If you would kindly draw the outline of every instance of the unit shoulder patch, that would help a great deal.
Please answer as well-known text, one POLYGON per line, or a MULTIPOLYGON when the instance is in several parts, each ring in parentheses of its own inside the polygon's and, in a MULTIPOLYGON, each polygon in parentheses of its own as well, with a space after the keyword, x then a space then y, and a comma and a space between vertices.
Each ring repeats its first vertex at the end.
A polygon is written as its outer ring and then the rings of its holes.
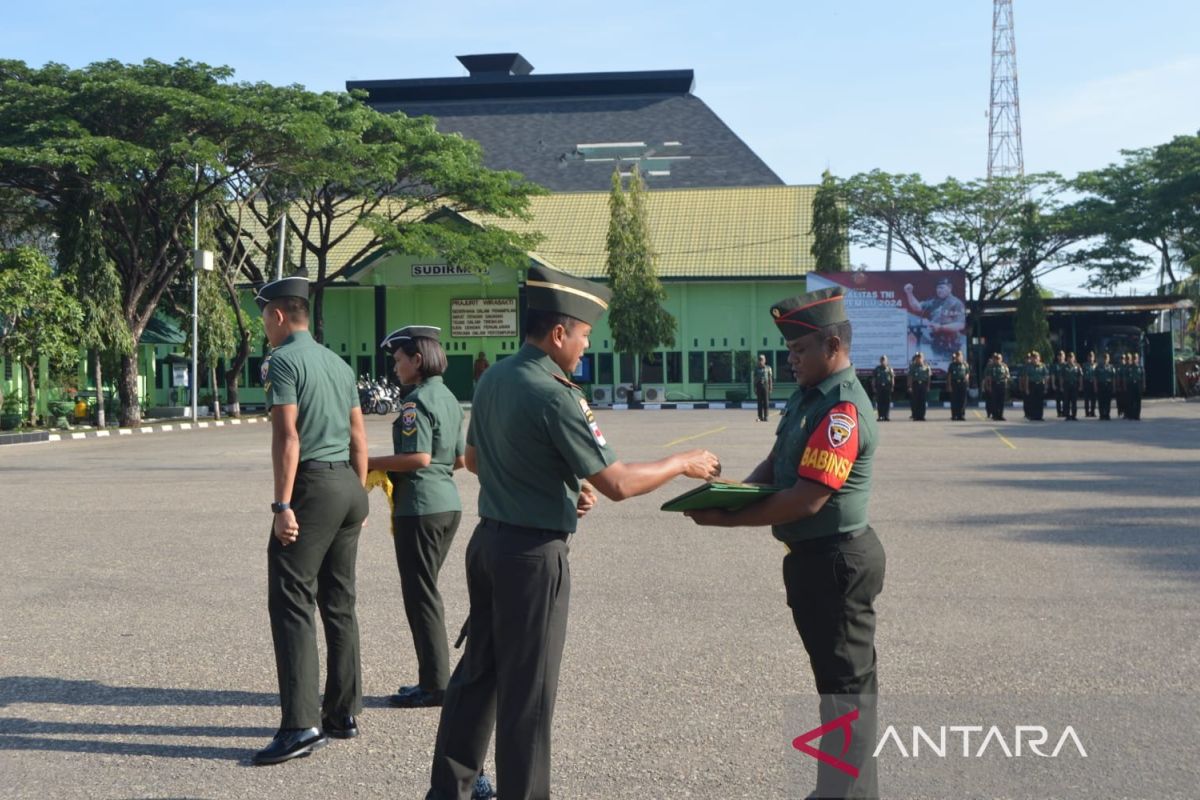
POLYGON ((415 434, 417 429, 417 403, 409 401, 404 403, 401 408, 401 433, 405 436, 411 436, 415 434))
POLYGON ((600 446, 606 446, 607 442, 600 429, 593 413, 586 399, 579 397, 578 402, 586 422, 594 438, 600 446))

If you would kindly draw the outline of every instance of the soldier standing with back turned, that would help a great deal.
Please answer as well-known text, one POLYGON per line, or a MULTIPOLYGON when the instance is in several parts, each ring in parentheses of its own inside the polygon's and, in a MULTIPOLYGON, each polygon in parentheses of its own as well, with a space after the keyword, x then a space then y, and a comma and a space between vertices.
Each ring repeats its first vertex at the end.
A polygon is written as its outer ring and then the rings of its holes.
POLYGON ((877 410, 877 421, 888 421, 890 417, 890 410, 895 381, 894 372, 888 363, 887 355, 880 357, 879 365, 873 370, 872 380, 877 410))
POLYGON ((308 279, 286 278, 264 285, 257 296, 267 337, 273 347, 265 380, 266 399, 271 415, 274 486, 274 521, 268 549, 268 602, 282 710, 281 727, 270 744, 252 757, 255 764, 274 764, 308 754, 328 744, 328 737, 349 738, 359 735, 355 718, 362 706, 361 666, 355 604, 355 570, 359 533, 369 510, 365 489, 367 446, 355 377, 347 363, 314 340, 308 330, 308 279), (319 667, 314 615, 314 600, 321 613, 327 650, 327 672, 323 700, 319 691, 319 667))
POLYGON ((613 501, 644 494, 681 475, 708 480, 720 474, 719 461, 708 451, 694 450, 649 463, 618 462, 580 389, 568 379, 588 346, 590 329, 607 308, 610 292, 599 285, 538 265, 530 268, 526 285, 525 343, 520 351, 494 365, 484 374, 476 392, 467 434, 465 465, 479 476, 479 523, 466 550, 469 609, 466 649, 447 686, 435 747, 428 800, 468 800, 495 728, 496 791, 503 800, 543 800, 550 796, 551 732, 561 659, 565 642, 570 581, 567 539, 596 499, 581 478, 613 501))

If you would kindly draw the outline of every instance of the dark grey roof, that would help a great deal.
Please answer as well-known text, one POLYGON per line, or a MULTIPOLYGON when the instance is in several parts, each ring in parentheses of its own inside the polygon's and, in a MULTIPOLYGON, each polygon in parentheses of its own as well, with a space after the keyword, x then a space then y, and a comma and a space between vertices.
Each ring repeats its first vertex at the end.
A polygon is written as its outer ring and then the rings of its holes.
POLYGON ((347 82, 347 89, 368 91, 368 103, 382 112, 402 111, 411 116, 428 115, 437 119, 439 130, 458 133, 481 143, 487 167, 519 171, 531 180, 556 192, 608 190, 617 155, 627 170, 630 156, 641 156, 640 169, 653 188, 696 188, 783 185, 780 179, 704 102, 690 92, 694 79, 691 70, 553 75, 534 75, 493 69, 458 78, 347 82))

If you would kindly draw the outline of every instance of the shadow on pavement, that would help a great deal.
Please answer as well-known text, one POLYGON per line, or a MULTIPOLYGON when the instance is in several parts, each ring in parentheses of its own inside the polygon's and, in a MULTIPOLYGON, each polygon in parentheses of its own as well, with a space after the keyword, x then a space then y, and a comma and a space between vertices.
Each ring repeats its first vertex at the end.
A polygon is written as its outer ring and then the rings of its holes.
MULTIPOLYGON (((1200 477, 1196 462, 1152 460, 1126 461, 1096 461, 1036 462, 1016 464, 1008 463, 995 463, 987 466, 989 476, 975 482, 990 488, 1008 488, 1034 492, 1096 493, 1118 495, 1165 497, 1193 497, 1200 493, 1200 477)), ((1200 521, 1193 521, 1193 529, 1200 526, 1200 521)))
POLYGON ((277 706, 280 700, 276 693, 223 690, 108 686, 95 681, 65 679, 49 677, 11 676, 0 678, 0 708, 15 703, 42 703, 67 705, 112 706, 277 706))
POLYGON ((244 726, 222 727, 187 725, 121 724, 81 722, 53 722, 33 720, 20 717, 10 718, 0 717, 0 737, 12 735, 103 735, 132 736, 139 735, 197 737, 271 737, 277 732, 273 728, 244 726))
POLYGON ((61 739, 0 735, 0 752, 11 750, 29 750, 128 756, 148 756, 162 758, 202 759, 228 761, 240 761, 248 764, 253 751, 249 748, 211 747, 188 745, 160 744, 95 740, 61 739))
POLYGON ((1045 442, 1058 447, 1063 443, 1079 441, 1129 442, 1142 446, 1160 447, 1170 449, 1195 450, 1200 439, 1200 418, 1191 419, 1143 417, 1140 421, 1130 421, 1115 417, 1109 421, 1083 418, 1082 413, 1078 421, 1070 422, 1055 417, 1051 407, 1048 415, 1042 422, 1032 422, 1024 420, 1019 410, 1006 415, 1006 421, 984 421, 990 430, 964 429, 965 434, 980 437, 991 434, 990 427, 1018 443, 1025 441, 1031 445, 1037 442, 1045 442))
MULTIPOLYGON (((1138 507, 1107 508, 1093 512, 1029 511, 1009 514, 989 515, 988 524, 1011 538, 1032 543, 1088 547, 1105 549, 1137 566, 1167 577, 1186 578, 1200 577, 1200 524, 1182 518, 1178 510, 1138 507)), ((962 526, 978 525, 980 521, 976 516, 959 519, 962 526)))

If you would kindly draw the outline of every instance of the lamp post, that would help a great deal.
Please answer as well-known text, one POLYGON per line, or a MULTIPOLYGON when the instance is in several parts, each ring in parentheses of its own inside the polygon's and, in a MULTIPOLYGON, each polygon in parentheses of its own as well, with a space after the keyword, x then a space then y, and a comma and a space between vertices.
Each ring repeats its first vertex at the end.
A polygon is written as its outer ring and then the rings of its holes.
MULTIPOLYGON (((198 364, 198 276, 201 269, 211 271, 213 267, 213 255, 211 251, 207 251, 199 249, 199 200, 197 199, 194 206, 193 227, 192 316, 190 395, 191 393, 191 418, 194 424, 198 419, 198 385, 199 381, 198 364)), ((195 164, 195 176, 197 185, 199 184, 200 170, 199 164, 195 164)), ((217 395, 217 386, 212 387, 214 402, 219 402, 217 395)))

